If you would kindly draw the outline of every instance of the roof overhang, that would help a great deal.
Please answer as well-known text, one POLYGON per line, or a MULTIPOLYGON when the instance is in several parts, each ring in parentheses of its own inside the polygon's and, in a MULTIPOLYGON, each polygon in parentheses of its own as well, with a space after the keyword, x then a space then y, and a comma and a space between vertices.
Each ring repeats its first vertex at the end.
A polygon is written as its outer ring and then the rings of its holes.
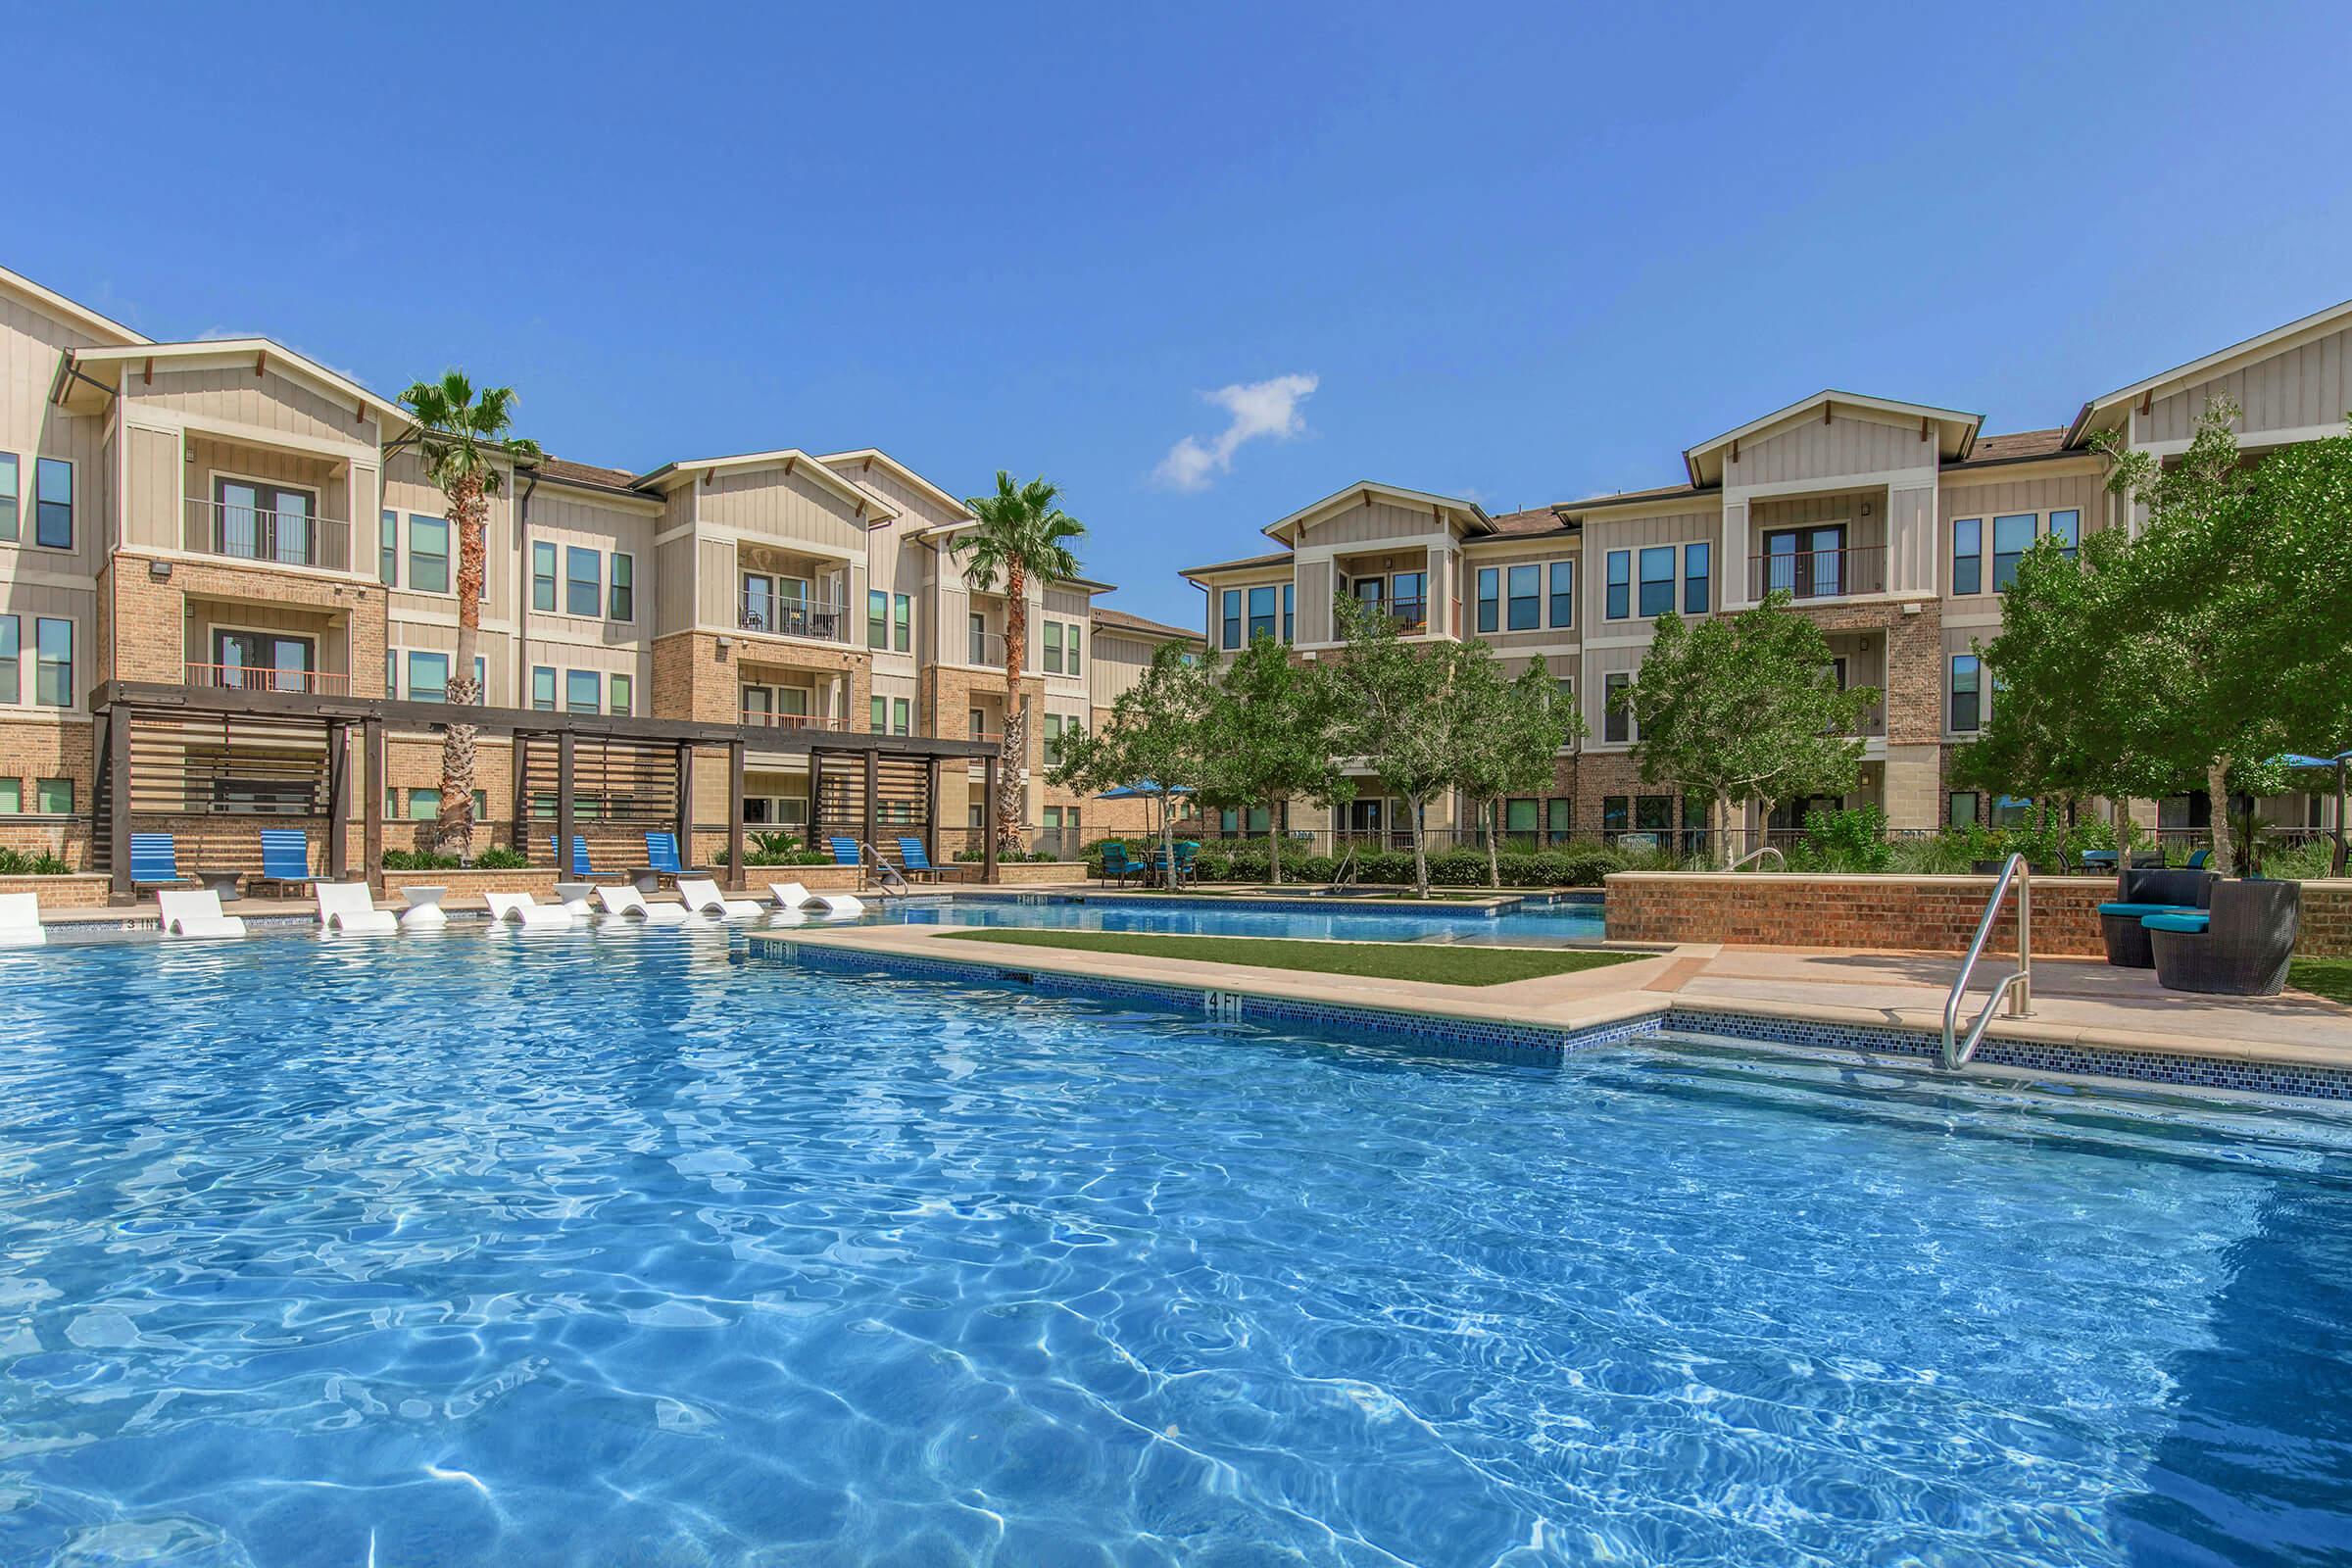
POLYGON ((880 467, 950 512, 959 520, 970 520, 971 514, 964 501, 948 493, 913 470, 877 449, 866 448, 817 456, 817 461, 847 477, 860 477, 871 468, 880 467))
POLYGON ((719 473, 769 467, 782 468, 787 478, 804 472, 816 484, 857 509, 860 519, 896 517, 898 511, 883 498, 834 471, 825 462, 799 449, 780 449, 772 451, 665 464, 639 478, 637 488, 664 494, 693 479, 719 473))
POLYGON ((1952 462, 1966 455, 1982 423, 1982 415, 1827 389, 1686 450, 1686 467, 1692 485, 1703 488, 1721 485, 1726 456, 1743 442, 1752 441, 1811 417, 1830 418, 1839 410, 1878 417, 1886 422, 1919 421, 1922 432, 1934 434, 1939 459, 1952 462))
POLYGON ((1384 501, 1411 509, 1426 509, 1466 534, 1483 534, 1493 531, 1492 517, 1477 503, 1372 481, 1358 481, 1264 527, 1262 532, 1284 544, 1296 547, 1298 531, 1321 518, 1358 505, 1384 501))
POLYGON ((2352 318, 2352 301, 2347 301, 2106 395, 2084 405, 2067 430, 2066 447, 2078 447, 2094 431, 2119 427, 2133 409, 2148 413, 2157 398, 2170 396, 2197 382, 2209 380, 2239 366, 2288 351, 2306 340, 2341 329, 2352 318))
POLYGON ((69 322, 93 336, 123 345, 144 345, 152 340, 134 330, 5 268, 0 268, 0 287, 24 298, 46 313, 69 322))
POLYGON ((257 378, 273 370, 354 410, 355 420, 372 417, 394 428, 407 428, 414 422, 405 410, 349 378, 267 338, 236 338, 174 343, 144 343, 80 350, 71 356, 79 377, 61 377, 60 403, 76 412, 94 412, 75 408, 74 397, 94 394, 98 386, 118 392, 126 374, 150 375, 158 366, 181 369, 227 368, 249 369, 257 378))
POLYGON ((1294 567, 1295 558, 1286 554, 1252 558, 1179 569, 1179 576, 1199 584, 1202 579, 1243 574, 1258 576, 1273 574, 1288 574, 1294 567))

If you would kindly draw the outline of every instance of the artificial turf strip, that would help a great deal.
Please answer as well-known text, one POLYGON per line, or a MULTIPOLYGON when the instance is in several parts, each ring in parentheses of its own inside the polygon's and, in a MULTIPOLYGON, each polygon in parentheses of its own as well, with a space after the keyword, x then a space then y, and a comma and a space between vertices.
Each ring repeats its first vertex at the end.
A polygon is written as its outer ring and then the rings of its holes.
POLYGON ((1599 968, 1631 960, 1639 955, 1537 948, 1490 948, 1449 945, 1291 940, 1045 929, 993 928, 943 931, 942 938, 1017 946, 1123 954, 1142 956, 1459 986, 1486 986, 1599 968))
POLYGON ((2298 958, 2291 961, 2288 984, 2294 988, 2352 1006, 2352 958, 2298 958))

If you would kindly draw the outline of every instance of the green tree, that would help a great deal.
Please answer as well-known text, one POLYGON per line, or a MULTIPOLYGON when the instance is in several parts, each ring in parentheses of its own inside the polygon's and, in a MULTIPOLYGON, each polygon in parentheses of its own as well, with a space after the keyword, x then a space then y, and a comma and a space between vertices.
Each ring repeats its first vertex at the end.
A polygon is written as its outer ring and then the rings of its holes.
POLYGON ((1041 477, 1016 486, 1008 471, 999 470, 994 494, 965 501, 978 524, 951 535, 948 550, 960 561, 966 585, 981 592, 1003 592, 1006 605, 1006 631, 1004 639, 1005 725, 1002 745, 1007 776, 1000 793, 996 832, 1002 853, 1020 853, 1027 807, 1027 745, 1031 716, 1020 689, 1028 622, 1027 586, 1031 578, 1049 581, 1075 577, 1081 566, 1070 545, 1085 535, 1085 526, 1058 509, 1058 489, 1041 477))
POLYGON ((1334 740, 1339 755, 1361 760, 1389 793, 1405 801, 1414 860, 1416 898, 1430 896, 1425 820, 1427 804, 1449 788, 1458 770, 1454 752, 1458 736, 1450 707, 1457 668, 1470 645, 1445 641, 1405 642, 1395 619, 1376 608, 1365 608, 1349 596, 1339 596, 1334 605, 1344 644, 1326 674, 1335 708, 1334 740))
POLYGON ((1538 795, 1553 785, 1557 751, 1588 732, 1583 718, 1562 695, 1543 657, 1533 657, 1517 677, 1504 681, 1499 664, 1484 643, 1466 645, 1455 665, 1451 711, 1454 733, 1451 745, 1454 789, 1478 808, 1485 825, 1491 886, 1500 886, 1498 844, 1502 829, 1502 803, 1508 797, 1538 795))
POLYGON ((1710 841, 1716 865, 1729 864, 1733 808, 1810 795, 1847 793, 1857 782, 1865 744, 1856 734, 1881 694, 1873 687, 1838 688, 1830 678, 1833 657, 1819 626, 1790 609, 1790 595, 1777 589, 1758 605, 1738 613, 1689 622, 1671 612, 1658 617, 1654 635, 1635 680, 1612 699, 1614 710, 1630 715, 1638 733, 1634 751, 1643 783, 1666 784, 1710 801, 1710 841))
POLYGON ((1212 653, 1207 666, 1206 725, 1214 742, 1200 798, 1204 807, 1242 810, 1261 807, 1267 809, 1270 874, 1275 885, 1282 882, 1280 807, 1285 800, 1299 799, 1327 807, 1348 798, 1353 788, 1333 756, 1333 700, 1329 684, 1314 667, 1295 664, 1286 647, 1262 631, 1246 650, 1221 664, 1212 653))
MULTIPOLYGON (((1057 759, 1047 775, 1055 786, 1090 794, 1150 781, 1169 793, 1181 789, 1198 793, 1210 785, 1221 742, 1213 727, 1214 693, 1209 671, 1179 645, 1162 646, 1142 677, 1115 701, 1109 719, 1095 731, 1065 731, 1057 759)), ((1166 865, 1174 864, 1173 793, 1162 797, 1158 824, 1166 865)))
MULTIPOLYGON (((486 388, 478 395, 466 375, 452 368, 437 382, 415 382, 399 399, 418 426, 418 448, 428 479, 443 493, 458 550, 457 598, 458 631, 445 701, 461 710, 480 704, 484 696, 475 674, 485 564, 485 531, 490 500, 503 490, 507 473, 517 463, 536 463, 542 454, 534 442, 511 434, 515 395, 507 387, 486 388)), ((477 726, 454 719, 446 725, 436 842, 440 851, 470 860, 477 756, 477 726)))

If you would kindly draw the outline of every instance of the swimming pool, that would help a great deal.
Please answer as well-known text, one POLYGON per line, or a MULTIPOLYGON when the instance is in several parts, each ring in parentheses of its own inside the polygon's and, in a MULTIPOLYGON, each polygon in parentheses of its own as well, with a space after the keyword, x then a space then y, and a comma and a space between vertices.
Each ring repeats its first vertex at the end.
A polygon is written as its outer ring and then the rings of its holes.
POLYGON ((725 933, 610 929, 552 935, 101 946, 0 956, 0 1560, 289 1564, 851 1563, 2318 1563, 2352 1538, 2352 1138, 2323 1112, 1944 1082, 1808 1058, 1650 1048, 1598 1051, 1551 1068, 1498 1065, 991 990, 827 976, 731 958, 725 933))
POLYGON ((871 923, 1008 926, 1185 934, 1377 941, 1545 944, 1601 941, 1604 936, 1603 907, 1597 899, 1522 903, 1492 916, 1474 906, 1443 906, 1424 911, 1387 907, 1253 907, 1251 901, 1208 899, 1163 906, 1149 898, 1089 897, 1078 903, 1041 897, 1029 903, 999 897, 950 897, 945 900, 887 901, 869 915, 871 923))

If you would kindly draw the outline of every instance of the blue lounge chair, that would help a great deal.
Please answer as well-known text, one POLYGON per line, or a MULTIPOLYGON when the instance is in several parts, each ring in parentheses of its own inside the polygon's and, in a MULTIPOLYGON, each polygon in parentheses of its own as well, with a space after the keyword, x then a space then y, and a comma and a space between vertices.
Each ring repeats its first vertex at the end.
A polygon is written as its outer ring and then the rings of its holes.
POLYGON ((2211 851, 2206 849, 2201 849, 2194 852, 2190 857, 2187 862, 2188 869, 2201 869, 2205 867, 2210 857, 2211 851))
POLYGON ((902 836, 897 840, 902 856, 902 869, 907 877, 929 877, 935 879, 949 877, 963 880, 967 875, 967 868, 960 865, 943 867, 935 864, 929 858, 926 846, 919 837, 902 836))
POLYGON ((1122 886, 1129 877, 1144 877, 1147 873, 1147 866, 1129 858, 1125 844, 1114 840, 1103 844, 1101 879, 1122 886))
MULTIPOLYGON (((573 846, 569 875, 574 878, 585 878, 593 875, 586 838, 582 835, 574 835, 573 846)), ((558 861, 560 874, 562 870, 562 858, 556 835, 551 835, 549 839, 551 854, 558 861)))
POLYGON ((857 841, 853 838, 845 836, 831 836, 828 841, 837 865, 862 867, 863 861, 857 841))
POLYGON ((307 834, 301 829, 263 829, 260 834, 263 865, 257 882, 275 885, 280 888, 298 887, 316 880, 311 870, 307 834))
POLYGON ((173 835, 167 833, 132 833, 130 837, 130 872, 133 885, 163 885, 175 884, 183 880, 176 868, 173 835))

